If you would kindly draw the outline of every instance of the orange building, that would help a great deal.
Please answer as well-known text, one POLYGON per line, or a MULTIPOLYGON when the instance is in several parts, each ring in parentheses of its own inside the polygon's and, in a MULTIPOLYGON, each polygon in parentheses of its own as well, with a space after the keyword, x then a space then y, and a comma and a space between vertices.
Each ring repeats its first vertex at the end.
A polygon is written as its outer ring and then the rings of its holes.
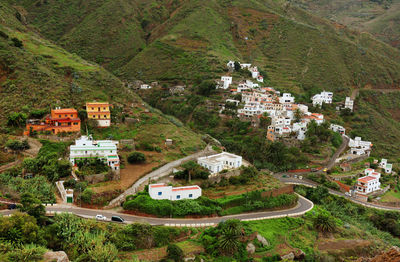
POLYGON ((92 119, 97 120, 99 127, 109 127, 111 124, 111 116, 110 109, 112 105, 111 105, 107 102, 87 102, 86 105, 86 109, 88 117, 88 119, 92 119))
POLYGON ((43 132, 45 131, 49 131, 53 134, 56 134, 64 132, 80 132, 81 126, 81 121, 78 115, 77 109, 69 108, 64 109, 56 108, 58 109, 51 110, 51 114, 46 116, 45 121, 37 120, 28 120, 24 134, 28 136, 31 131, 43 132))

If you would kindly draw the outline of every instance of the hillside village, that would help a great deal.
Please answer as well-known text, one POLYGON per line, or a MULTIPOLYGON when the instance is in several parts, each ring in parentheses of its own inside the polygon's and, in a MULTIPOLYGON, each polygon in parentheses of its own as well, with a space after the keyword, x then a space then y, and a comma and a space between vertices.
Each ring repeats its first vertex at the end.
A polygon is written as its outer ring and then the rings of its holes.
POLYGON ((117 261, 217 261, 353 261, 393 261, 400 256, 400 163, 397 137, 399 116, 398 51, 364 33, 356 32, 336 22, 315 16, 285 1, 119 1, 99 1, 84 3, 57 1, 20 1, 8 0, 0 6, 0 47, 0 88, 1 98, 0 129, 0 261, 68 262, 117 261))

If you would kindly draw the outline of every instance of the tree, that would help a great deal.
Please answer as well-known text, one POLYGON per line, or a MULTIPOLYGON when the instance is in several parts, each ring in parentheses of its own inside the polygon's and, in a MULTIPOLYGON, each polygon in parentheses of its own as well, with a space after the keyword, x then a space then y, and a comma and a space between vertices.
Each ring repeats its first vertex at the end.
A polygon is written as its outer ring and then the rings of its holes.
POLYGON ((197 87, 197 94, 205 96, 210 96, 212 92, 216 89, 216 83, 214 81, 208 80, 203 80, 197 87))
POLYGON ((235 61, 234 63, 234 67, 235 71, 240 71, 241 70, 241 66, 239 62, 235 61))
POLYGON ((11 39, 12 43, 13 41, 14 46, 19 48, 23 47, 23 45, 22 40, 21 42, 18 38, 14 37, 12 38, 11 39))
POLYGON ((294 115, 294 122, 300 122, 304 115, 303 112, 298 109, 296 109, 294 115))
POLYGON ((169 244, 167 248, 167 254, 168 252, 167 258, 171 259, 176 262, 179 262, 184 261, 184 255, 183 251, 180 247, 175 244, 169 244))
POLYGON ((27 116, 25 113, 17 112, 13 112, 8 116, 7 123, 8 126, 21 127, 24 125, 27 118, 27 116))
POLYGON ((46 211, 44 205, 42 205, 41 201, 32 194, 30 193, 25 193, 21 195, 21 205, 22 203, 21 211, 25 212, 32 216, 36 218, 39 223, 44 222, 46 218, 45 215, 46 211))
POLYGON ((133 164, 140 163, 144 163, 146 160, 146 158, 144 154, 140 152, 136 151, 134 152, 133 152, 129 154, 127 159, 129 163, 133 164))
POLYGON ((313 220, 313 226, 319 231, 325 233, 331 233, 335 231, 337 227, 334 219, 331 215, 324 213, 319 213, 313 220))
POLYGON ((227 255, 231 256, 235 254, 238 250, 240 246, 240 240, 242 228, 240 221, 236 220, 229 220, 223 223, 221 229, 222 227, 221 233, 218 240, 218 246, 221 253, 227 255))
POLYGON ((8 140, 6 143, 6 147, 14 151, 22 151, 30 148, 29 143, 28 144, 27 140, 22 141, 16 140, 8 140))

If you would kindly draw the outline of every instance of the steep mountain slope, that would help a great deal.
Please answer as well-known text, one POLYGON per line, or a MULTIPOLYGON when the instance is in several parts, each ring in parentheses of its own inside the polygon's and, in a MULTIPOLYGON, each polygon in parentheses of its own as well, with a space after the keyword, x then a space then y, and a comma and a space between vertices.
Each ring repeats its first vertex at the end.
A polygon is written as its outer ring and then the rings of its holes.
POLYGON ((9 0, 22 9, 21 13, 27 12, 26 17, 29 25, 34 26, 44 35, 61 44, 68 50, 75 52, 92 61, 104 62, 105 67, 125 79, 160 80, 192 80, 200 78, 215 78, 222 74, 225 68, 224 63, 229 59, 237 59, 257 64, 268 78, 269 84, 296 92, 320 89, 328 89, 336 91, 345 91, 352 87, 363 87, 368 84, 377 87, 398 87, 400 80, 400 54, 398 50, 376 40, 368 34, 362 34, 349 30, 338 24, 316 17, 285 1, 260 0, 242 1, 212 0, 208 1, 190 0, 133 0, 72 2, 61 0, 9 0))
POLYGON ((130 90, 117 78, 97 64, 88 62, 77 56, 42 38, 23 25, 16 17, 16 10, 7 4, 0 2, 0 121, 2 125, 0 132, 11 132, 3 124, 9 114, 15 111, 28 113, 35 109, 48 109, 56 106, 82 108, 87 100, 110 101, 115 107, 114 117, 121 122, 125 117, 135 118, 139 123, 132 125, 120 123, 96 133, 99 137, 113 136, 117 139, 134 138, 141 142, 151 145, 163 146, 166 137, 174 139, 177 152, 184 153, 199 149, 204 146, 200 136, 185 128, 178 121, 171 122, 170 118, 151 108, 145 106, 140 98, 130 90))
POLYGON ((400 47, 400 0, 368 0, 366 1, 358 0, 296 0, 293 3, 303 8, 319 15, 338 22, 361 31, 370 32, 380 39, 390 44, 395 47, 400 47))

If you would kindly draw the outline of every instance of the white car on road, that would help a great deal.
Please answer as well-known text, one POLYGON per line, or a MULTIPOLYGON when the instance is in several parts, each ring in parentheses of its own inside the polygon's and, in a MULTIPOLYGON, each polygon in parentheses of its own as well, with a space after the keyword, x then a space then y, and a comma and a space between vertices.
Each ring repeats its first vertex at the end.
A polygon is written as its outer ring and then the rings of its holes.
POLYGON ((108 219, 104 216, 100 214, 99 214, 97 215, 96 215, 95 219, 98 220, 104 221, 108 219))

